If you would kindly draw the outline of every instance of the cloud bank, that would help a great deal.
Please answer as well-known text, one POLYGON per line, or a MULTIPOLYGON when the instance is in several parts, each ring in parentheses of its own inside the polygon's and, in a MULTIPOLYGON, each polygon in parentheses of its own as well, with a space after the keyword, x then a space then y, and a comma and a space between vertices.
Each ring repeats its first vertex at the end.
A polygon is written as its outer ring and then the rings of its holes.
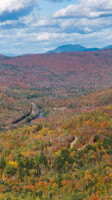
POLYGON ((54 17, 60 18, 63 17, 70 18, 68 17, 74 18, 72 17, 77 18, 92 18, 105 17, 112 16, 112 1, 110 0, 87 0, 89 1, 85 0, 81 0, 79 4, 77 5, 70 5, 66 8, 64 8, 54 13, 54 17))

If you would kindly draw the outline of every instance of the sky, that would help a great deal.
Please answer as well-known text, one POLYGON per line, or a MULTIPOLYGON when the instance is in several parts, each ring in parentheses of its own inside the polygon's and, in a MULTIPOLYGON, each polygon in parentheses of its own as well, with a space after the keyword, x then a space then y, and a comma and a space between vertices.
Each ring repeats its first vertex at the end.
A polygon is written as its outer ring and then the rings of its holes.
POLYGON ((112 0, 0 0, 0 54, 13 54, 17 55, 35 53, 44 53, 59 46, 69 44, 78 44, 82 45, 86 47, 98 47, 100 48, 108 45, 112 45, 112 0))

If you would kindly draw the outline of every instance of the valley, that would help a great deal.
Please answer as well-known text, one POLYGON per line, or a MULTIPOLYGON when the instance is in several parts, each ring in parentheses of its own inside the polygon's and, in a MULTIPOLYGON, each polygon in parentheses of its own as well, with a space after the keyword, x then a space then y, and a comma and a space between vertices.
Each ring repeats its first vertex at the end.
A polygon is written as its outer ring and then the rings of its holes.
POLYGON ((12 57, 0 56, 0 199, 3 200, 92 200, 106 200, 112 198, 112 107, 112 51, 110 50, 100 50, 92 52, 80 52, 54 53, 27 55, 12 57))

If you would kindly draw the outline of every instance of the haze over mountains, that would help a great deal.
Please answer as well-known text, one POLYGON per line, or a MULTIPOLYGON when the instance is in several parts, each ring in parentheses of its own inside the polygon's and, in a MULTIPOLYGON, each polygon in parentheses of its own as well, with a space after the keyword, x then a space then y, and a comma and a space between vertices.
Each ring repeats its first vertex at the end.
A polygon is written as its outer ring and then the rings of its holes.
POLYGON ((68 44, 66 45, 64 45, 60 46, 53 50, 47 52, 50 53, 55 52, 55 53, 70 52, 81 52, 90 51, 94 51, 103 49, 107 50, 105 49, 111 49, 112 47, 112 45, 110 45, 100 49, 101 48, 87 48, 81 45, 75 44, 77 45, 68 44))
MULTIPOLYGON (((72 45, 74 44, 68 44, 59 46, 55 49, 51 50, 47 52, 44 53, 56 53, 71 52, 83 52, 87 51, 90 52, 88 51, 92 52, 91 51, 104 50, 102 49, 107 50, 112 49, 112 45, 109 45, 102 48, 92 47, 94 48, 88 48, 78 44, 72 45)), ((6 53, 1 53, 1 54, 6 56, 9 57, 16 57, 22 55, 20 52, 20 54, 16 54, 8 52, 6 53)), ((30 55, 35 53, 29 53, 27 54, 23 54, 26 55, 30 55)))

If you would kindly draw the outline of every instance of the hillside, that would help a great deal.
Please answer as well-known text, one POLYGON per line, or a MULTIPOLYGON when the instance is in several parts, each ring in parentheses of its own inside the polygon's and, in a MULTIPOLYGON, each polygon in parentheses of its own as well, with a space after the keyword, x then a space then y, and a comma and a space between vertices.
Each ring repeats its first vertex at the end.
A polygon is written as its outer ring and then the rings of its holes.
POLYGON ((3 55, 0 55, 0 61, 4 61, 5 60, 9 58, 3 55))
POLYGON ((112 86, 112 50, 107 51, 89 52, 71 53, 53 54, 55 53, 48 54, 26 55, 12 58, 8 58, 0 61, 0 87, 5 88, 25 88, 30 89, 37 88, 52 88, 63 87, 66 89, 70 88, 76 92, 76 90, 79 94, 82 90, 89 91, 101 88, 105 88, 111 86, 112 86))
POLYGON ((112 89, 108 90, 102 91, 100 93, 96 92, 91 94, 86 97, 86 95, 78 99, 73 98, 66 102, 63 99, 63 103, 67 106, 65 110, 61 110, 62 102, 53 102, 53 108, 48 98, 45 107, 50 109, 50 113, 48 117, 34 122, 23 127, 9 130, 4 132, 2 131, 0 135, 0 141, 1 145, 0 152, 0 199, 23 200, 23 199, 32 200, 34 199, 39 200, 50 200, 59 199, 66 200, 64 199, 73 200, 102 200, 111 199, 112 183, 112 159, 111 155, 112 151, 112 107, 111 103, 112 97, 112 89), (71 102, 73 107, 69 107, 71 102), (85 107, 89 108, 85 112, 85 107), (82 110, 80 107, 80 103, 82 106, 82 110), (55 109, 56 104, 58 110, 55 109), (81 109, 82 115, 80 112, 81 109))
POLYGON ((63 99, 67 99, 92 92, 101 89, 108 88, 112 86, 112 50, 102 50, 104 51, 92 52, 67 53, 55 54, 56 53, 45 54, 25 55, 11 58, 1 55, 0 66, 0 91, 1 89, 0 98, 0 108, 2 112, 0 114, 0 128, 9 127, 14 120, 16 120, 22 116, 26 115, 29 111, 31 107, 31 102, 38 103, 44 98, 53 100, 53 98, 57 100, 62 99, 62 105, 64 104, 63 99))
POLYGON ((112 50, 104 50, 95 52, 66 53, 56 54, 55 53, 34 55, 26 55, 12 58, 1 56, 0 65, 0 156, 0 200, 58 200, 106 200, 112 198, 112 120, 112 50))

